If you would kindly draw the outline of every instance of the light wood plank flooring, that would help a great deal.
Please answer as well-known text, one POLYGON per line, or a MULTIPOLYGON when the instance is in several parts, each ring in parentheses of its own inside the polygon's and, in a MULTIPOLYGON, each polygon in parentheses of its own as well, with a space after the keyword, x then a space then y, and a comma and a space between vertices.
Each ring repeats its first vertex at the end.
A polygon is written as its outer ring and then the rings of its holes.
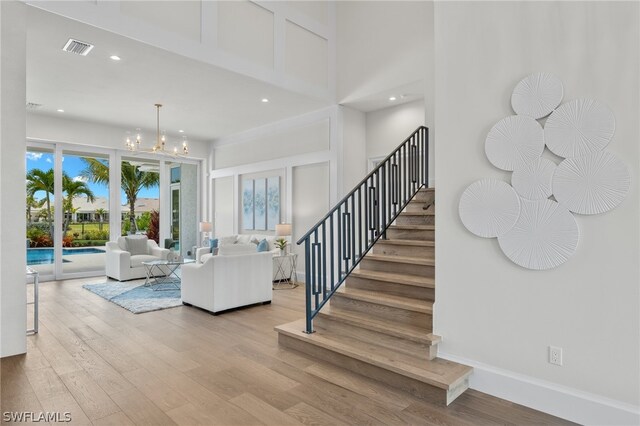
POLYGON ((1 359, 1 411, 70 412, 74 423, 104 425, 152 424, 289 425, 401 424, 450 425, 565 424, 562 420, 471 390, 447 407, 436 405, 296 352, 279 348, 273 327, 300 318, 303 314, 304 288, 275 291, 273 303, 214 316, 194 308, 183 307, 135 315, 81 288, 83 283, 104 281, 104 277, 41 284, 41 321, 39 334, 28 338, 28 355, 1 359))

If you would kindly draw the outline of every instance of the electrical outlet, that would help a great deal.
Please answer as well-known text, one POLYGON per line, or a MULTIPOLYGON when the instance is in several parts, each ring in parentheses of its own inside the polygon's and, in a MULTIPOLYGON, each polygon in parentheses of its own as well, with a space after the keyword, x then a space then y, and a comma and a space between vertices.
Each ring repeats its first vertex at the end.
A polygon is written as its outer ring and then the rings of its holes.
POLYGON ((562 348, 551 346, 549 346, 549 363, 560 366, 564 365, 563 364, 562 352, 562 348))

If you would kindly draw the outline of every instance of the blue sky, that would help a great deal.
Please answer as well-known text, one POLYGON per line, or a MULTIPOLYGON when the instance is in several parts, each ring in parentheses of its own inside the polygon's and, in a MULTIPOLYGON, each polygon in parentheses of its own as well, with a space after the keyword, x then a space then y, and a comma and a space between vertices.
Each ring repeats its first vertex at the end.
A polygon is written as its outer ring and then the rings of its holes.
MULTIPOLYGON (((53 166, 53 153, 27 152, 26 157, 26 168, 27 172, 33 169, 50 170, 53 166)), ((80 157, 65 155, 63 158, 63 170, 72 178, 81 179, 80 175, 85 166, 80 157)), ((93 183, 87 183, 96 197, 108 197, 108 190, 107 186, 93 183)), ((148 190, 142 189, 139 193, 139 198, 159 198, 159 189, 157 186, 148 190)), ((121 202, 123 205, 126 201, 126 197, 122 193, 121 202)), ((41 198, 45 194, 36 194, 36 198, 41 198)))

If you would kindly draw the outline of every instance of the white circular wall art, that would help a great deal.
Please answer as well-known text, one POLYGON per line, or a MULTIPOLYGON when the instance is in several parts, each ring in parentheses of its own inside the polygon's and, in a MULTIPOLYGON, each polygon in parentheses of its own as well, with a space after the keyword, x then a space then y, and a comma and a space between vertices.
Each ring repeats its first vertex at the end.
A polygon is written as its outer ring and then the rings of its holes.
POLYGON ((511 171, 518 166, 522 166, 530 162, 539 158, 544 149, 544 133, 542 128, 538 122, 532 118, 527 116, 509 116, 498 122, 490 131, 487 136, 485 143, 485 152, 490 162, 495 166, 504 170, 511 171))
POLYGON ((530 200, 540 200, 549 198, 552 194, 552 179, 557 166, 550 160, 540 158, 523 166, 520 166, 514 170, 511 179, 511 184, 520 197, 530 200))
POLYGON ((547 116, 559 105, 563 97, 563 86, 561 80, 552 74, 542 72, 529 75, 518 83, 514 89, 511 98, 512 107, 516 114, 529 116, 535 119, 539 119, 547 116))
POLYGON ((605 151, 601 151, 587 155, 566 159, 558 166, 553 179, 553 193, 558 202, 573 212, 581 214, 594 214, 603 213, 611 210, 621 203, 628 193, 630 185, 630 173, 625 163, 612 153, 605 151))
POLYGON ((613 113, 604 103, 591 99, 578 99, 562 105, 552 113, 546 121, 544 131, 545 143, 550 150, 557 155, 566 158, 575 157, 602 150, 609 143, 615 132, 615 118, 613 113))
POLYGON ((613 113, 604 103, 591 99, 578 99, 559 106, 563 96, 563 84, 557 77, 547 73, 536 73, 528 76, 519 82, 514 89, 511 98, 512 107, 518 115, 504 118, 492 127, 485 140, 485 152, 490 162, 499 169, 513 171, 511 178, 512 187, 505 182, 494 179, 479 180, 467 187, 459 201, 459 214, 464 225, 473 234, 486 238, 497 237, 500 248, 511 261, 525 268, 536 270, 551 269, 564 263, 576 250, 580 233, 574 214, 596 214, 606 212, 618 206, 629 192, 631 181, 630 170, 622 160, 612 153, 602 150, 610 143, 615 131, 615 118, 613 113), (541 157, 546 145, 555 154, 565 158, 559 165, 541 157), (536 120, 548 116, 543 130, 536 120), (557 201, 549 200, 552 194, 557 201))
POLYGON ((496 237, 504 234, 512 228, 518 219, 520 211, 520 200, 513 188, 505 182, 494 179, 484 179, 475 182, 466 188, 459 201, 459 215, 465 227, 471 232, 481 237, 490 238, 496 237))
POLYGON ((525 268, 537 270, 544 270, 556 267, 567 261, 576 250, 579 238, 579 229, 574 217, 567 209, 555 202, 547 199, 535 201, 521 200, 521 211, 518 221, 508 233, 498 238, 499 245, 504 254, 516 264, 525 268))

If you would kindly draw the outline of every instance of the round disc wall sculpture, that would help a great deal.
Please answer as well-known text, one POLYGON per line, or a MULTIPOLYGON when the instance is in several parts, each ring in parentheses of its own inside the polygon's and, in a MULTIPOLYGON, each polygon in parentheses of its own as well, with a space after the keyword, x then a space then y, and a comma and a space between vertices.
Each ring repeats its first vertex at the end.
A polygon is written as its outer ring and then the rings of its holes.
POLYGON ((517 84, 511 98, 512 106, 517 115, 504 118, 493 126, 485 140, 485 152, 490 162, 499 169, 512 171, 511 184, 495 179, 479 180, 467 187, 460 198, 459 212, 463 225, 475 235, 488 238, 497 237, 500 248, 507 257, 519 266, 535 270, 544 270, 556 267, 567 261, 577 248, 580 232, 574 214, 595 214, 607 212, 622 203, 630 188, 631 178, 628 166, 614 154, 603 150, 612 139, 615 129, 615 117, 609 108, 601 102, 591 99, 580 99, 561 104, 563 93, 562 82, 552 74, 538 73, 528 76, 517 84), (553 153, 565 159, 558 166, 552 161, 541 157, 545 146, 553 153), (537 119, 549 116, 543 129, 537 119))
POLYGON ((563 86, 561 81, 554 75, 547 73, 537 73, 528 76, 519 82, 514 89, 512 94, 511 101, 512 107, 516 114, 529 116, 535 119, 539 119, 547 116, 559 105, 563 97, 563 86))

